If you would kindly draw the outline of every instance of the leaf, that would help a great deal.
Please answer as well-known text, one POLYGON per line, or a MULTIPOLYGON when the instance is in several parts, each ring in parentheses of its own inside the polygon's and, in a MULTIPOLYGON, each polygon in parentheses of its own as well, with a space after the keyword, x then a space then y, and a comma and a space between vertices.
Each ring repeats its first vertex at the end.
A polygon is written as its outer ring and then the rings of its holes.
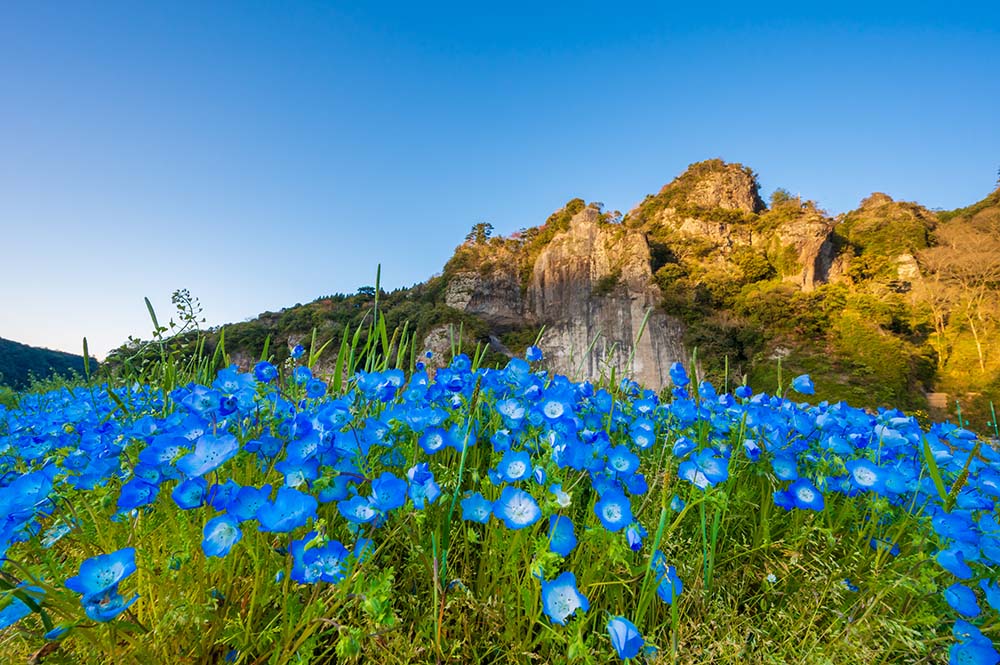
POLYGON ((933 481, 936 489, 943 503, 947 501, 948 495, 938 466, 926 437, 923 437, 923 455, 927 464, 928 470, 933 481))

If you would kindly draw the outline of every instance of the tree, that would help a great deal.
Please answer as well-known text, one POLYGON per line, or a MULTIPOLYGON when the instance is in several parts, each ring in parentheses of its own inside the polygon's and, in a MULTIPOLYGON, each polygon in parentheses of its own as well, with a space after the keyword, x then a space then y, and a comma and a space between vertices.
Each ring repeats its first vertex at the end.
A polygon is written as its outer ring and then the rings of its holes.
POLYGON ((482 244, 488 241, 492 236, 494 230, 492 224, 485 222, 479 222, 473 226, 470 232, 466 235, 465 240, 467 242, 472 242, 475 244, 482 244))

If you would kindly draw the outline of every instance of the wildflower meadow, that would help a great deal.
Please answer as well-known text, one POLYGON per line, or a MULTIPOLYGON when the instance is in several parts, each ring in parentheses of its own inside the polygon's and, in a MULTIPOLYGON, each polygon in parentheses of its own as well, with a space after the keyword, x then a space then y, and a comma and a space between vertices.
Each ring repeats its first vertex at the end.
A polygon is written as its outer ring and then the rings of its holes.
POLYGON ((229 367, 223 344, 211 355, 180 359, 159 340, 156 360, 110 381, 93 376, 50 392, 20 395, 18 405, 0 411, 0 660, 12 663, 612 663, 998 663, 1000 457, 995 442, 951 423, 925 427, 899 410, 863 411, 841 403, 808 403, 814 387, 806 375, 764 392, 698 381, 697 362, 672 367, 673 389, 658 395, 621 376, 590 384, 547 374, 537 346, 500 368, 482 367, 482 354, 464 355, 456 345, 449 364, 432 372, 406 332, 390 336, 376 312, 365 335, 345 336, 331 376, 313 374, 322 348, 296 348, 288 362, 272 364, 266 347, 252 372, 229 367))

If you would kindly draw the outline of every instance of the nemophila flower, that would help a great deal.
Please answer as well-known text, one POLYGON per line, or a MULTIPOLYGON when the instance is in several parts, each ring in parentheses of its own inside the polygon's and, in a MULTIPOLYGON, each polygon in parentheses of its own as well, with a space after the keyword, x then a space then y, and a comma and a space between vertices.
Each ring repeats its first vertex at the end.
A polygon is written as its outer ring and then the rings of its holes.
POLYGON ((480 523, 487 523, 493 511, 493 504, 484 498, 481 493, 475 492, 461 500, 460 504, 462 511, 462 520, 469 521, 480 523))
POLYGON ((277 378, 278 374, 277 368, 269 362, 265 361, 260 361, 255 366, 253 372, 255 377, 261 382, 268 383, 277 378))
POLYGON ((309 519, 316 519, 317 501, 314 497, 292 488, 280 487, 273 502, 268 502, 261 505, 256 514, 259 524, 259 530, 265 532, 286 533, 306 524, 309 519))
POLYGON ((678 466, 678 475, 702 490, 709 486, 713 486, 724 481, 728 478, 728 458, 717 456, 712 449, 704 449, 685 460, 678 466))
POLYGON ((674 362, 669 369, 669 375, 673 384, 678 387, 686 387, 690 382, 685 368, 681 362, 674 362))
POLYGON ((9 602, 0 609, 0 631, 16 623, 22 619, 30 615, 32 611, 31 608, 16 596, 10 596, 9 602))
POLYGON ((543 353, 539 347, 532 345, 527 348, 525 358, 530 362, 537 362, 543 360, 543 353))
POLYGON ((771 461, 771 465, 776 477, 780 480, 794 480, 799 477, 796 459, 788 455, 775 455, 771 461))
POLYGON ((118 499, 117 506, 118 510, 122 512, 127 512, 136 508, 150 504, 154 502, 158 494, 159 488, 157 485, 152 485, 140 479, 133 479, 123 485, 118 499))
POLYGON ((981 641, 975 641, 959 642, 952 645, 949 651, 949 665, 997 665, 1000 661, 1000 655, 994 647, 988 638, 981 641))
POLYGON ((662 601, 667 604, 672 604, 673 600, 681 595, 683 591, 683 584, 674 566, 667 566, 658 576, 657 594, 662 601))
POLYGON ((743 441, 744 451, 748 459, 752 462, 758 461, 762 452, 760 447, 754 439, 747 439, 743 441))
POLYGON ((984 592, 987 602, 995 611, 1000 612, 1000 586, 997 582, 986 579, 981 579, 979 582, 979 586, 984 592))
POLYGON ((686 504, 684 500, 679 496, 675 494, 671 499, 669 506, 672 511, 676 512, 680 512, 685 508, 686 504))
POLYGON ((497 467, 497 471, 499 478, 506 482, 515 482, 523 480, 529 477, 532 472, 531 458, 528 452, 524 451, 507 451, 504 455, 497 467))
POLYGON ((555 624, 564 625, 567 619, 579 610, 585 612, 589 609, 589 600, 578 591, 576 584, 575 575, 571 572, 564 572, 551 582, 541 581, 541 594, 543 606, 543 611, 555 624))
POLYGON ((82 562, 80 567, 79 574, 66 580, 65 586, 71 590, 86 596, 104 593, 113 587, 137 570, 135 562, 135 548, 130 547, 111 553, 94 556, 82 562))
POLYGON ((427 504, 432 504, 440 496, 441 491, 427 463, 420 463, 407 470, 407 477, 409 481, 408 494, 417 510, 423 510, 427 504))
POLYGON ((642 549, 643 540, 648 534, 647 530, 642 525, 637 522, 634 522, 626 528, 626 539, 629 546, 632 551, 638 551, 642 549))
POLYGON ((206 479, 199 477, 194 478, 189 478, 177 484, 171 492, 171 496, 177 506, 184 510, 190 510, 199 507, 204 504, 207 492, 208 485, 206 479))
POLYGON ((306 396, 309 398, 318 398, 324 396, 327 391, 327 386, 324 382, 317 379, 312 379, 306 382, 306 396))
POLYGON ((973 618, 977 617, 981 613, 975 593, 969 588, 963 584, 959 583, 955 583, 944 590, 943 594, 945 599, 952 608, 961 615, 973 618))
POLYGON ((696 444, 688 438, 684 436, 678 437, 673 446, 672 451, 673 456, 679 458, 684 458, 692 451, 696 449, 696 444))
POLYGON ((621 616, 615 616, 610 619, 607 625, 611 643, 619 658, 626 660, 630 659, 638 655, 644 644, 644 640, 636 626, 629 620, 621 616))
POLYGON ((372 481, 372 490, 370 501, 373 508, 382 512, 387 512, 405 505, 407 490, 407 483, 389 472, 383 472, 380 476, 372 481))
POLYGON ((577 545, 577 539, 575 535, 573 522, 569 517, 556 515, 552 515, 550 518, 548 534, 549 540, 549 549, 560 556, 567 557, 577 545))
POLYGON ((214 484, 209 487, 206 494, 206 502, 216 510, 222 511, 227 509, 237 496, 241 486, 231 478, 222 484, 214 484))
POLYGON ((432 427, 425 431, 418 440, 418 443, 425 453, 432 455, 449 445, 450 435, 446 430, 436 427, 432 427))
POLYGON ((208 521, 205 526, 203 532, 202 548, 206 556, 222 558, 226 556, 235 544, 240 541, 243 535, 235 518, 225 513, 208 521))
POLYGON ((850 478, 853 485, 862 490, 869 490, 880 494, 885 492, 885 486, 884 473, 882 469, 866 459, 857 459, 848 461, 845 466, 850 474, 850 478))
POLYGON ((939 566, 951 573, 960 579, 967 580, 973 576, 973 571, 965 561, 964 556, 959 549, 952 547, 940 551, 936 554, 935 559, 939 566))
POLYGON ((295 368, 292 373, 292 379, 297 385, 304 386, 314 377, 309 367, 302 365, 295 368))
POLYGON ((67 633, 72 626, 64 624, 56 626, 52 629, 44 634, 44 639, 51 641, 58 641, 67 633))
POLYGON ((293 347, 290 354, 291 358, 296 359, 301 358, 304 353, 304 347, 300 344, 298 344, 293 347))
POLYGON ((606 492, 595 504, 594 511, 606 530, 613 532, 619 532, 633 522, 630 500, 619 490, 613 489, 606 492))
POLYGON ((751 397, 752 393, 752 389, 748 386, 742 385, 735 389, 734 393, 735 397, 742 400, 751 397))
POLYGON ((227 508, 227 512, 239 522, 243 522, 255 518, 260 508, 268 502, 272 491, 272 486, 268 484, 258 488, 247 486, 241 487, 227 508))
POLYGON ((378 517, 378 510, 372 506, 371 501, 367 498, 355 494, 351 498, 337 502, 337 509, 343 517, 350 522, 357 524, 368 523, 378 517))
POLYGON ((517 488, 509 486, 503 488, 500 496, 493 506, 493 512, 496 517, 504 522, 507 528, 517 530, 534 524, 541 517, 541 510, 535 500, 529 493, 517 488))
POLYGON ((320 474, 319 468, 320 464, 319 460, 314 457, 304 458, 290 456, 274 464, 274 469, 283 475, 285 480, 284 485, 288 487, 300 487, 303 485, 307 485, 318 478, 320 474))
POLYGON ((820 492, 808 479, 800 478, 791 484, 788 491, 791 493, 796 508, 806 510, 822 511, 825 505, 823 496, 820 492))
POLYGON ((135 603, 139 596, 135 593, 128 601, 118 592, 116 583, 112 588, 95 594, 84 596, 82 602, 85 613, 92 621, 105 622, 111 621, 135 603))
POLYGON ((176 467, 186 475, 190 477, 201 476, 214 470, 233 457, 239 450, 239 443, 234 435, 228 434, 217 435, 205 434, 197 440, 194 451, 180 458, 176 463, 176 467))
POLYGON ((560 507, 565 508, 569 507, 571 504, 571 496, 566 492, 562 490, 562 484, 554 484, 550 486, 549 491, 555 498, 556 502, 560 507))
POLYGON ((621 445, 610 449, 607 454, 608 468, 622 475, 629 475, 634 473, 638 470, 640 461, 638 457, 625 446, 621 445))
POLYGON ((801 375, 794 378, 791 385, 794 390, 802 394, 809 395, 813 395, 815 392, 815 387, 809 375, 801 375))

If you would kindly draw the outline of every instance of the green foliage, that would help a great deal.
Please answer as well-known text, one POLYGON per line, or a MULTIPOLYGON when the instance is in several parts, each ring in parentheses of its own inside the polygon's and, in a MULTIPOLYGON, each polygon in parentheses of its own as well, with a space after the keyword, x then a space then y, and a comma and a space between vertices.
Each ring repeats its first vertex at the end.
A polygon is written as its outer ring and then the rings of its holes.
MULTIPOLYGON (((43 381, 50 378, 68 377, 75 373, 84 374, 84 358, 79 355, 39 348, 0 338, 0 386, 4 385, 15 390, 24 390, 37 381, 43 381)), ((96 366, 96 359, 91 359, 92 366, 96 366)))
POLYGON ((612 293, 621 282, 621 270, 618 269, 598 279, 594 284, 592 291, 592 295, 599 297, 606 296, 612 293))

